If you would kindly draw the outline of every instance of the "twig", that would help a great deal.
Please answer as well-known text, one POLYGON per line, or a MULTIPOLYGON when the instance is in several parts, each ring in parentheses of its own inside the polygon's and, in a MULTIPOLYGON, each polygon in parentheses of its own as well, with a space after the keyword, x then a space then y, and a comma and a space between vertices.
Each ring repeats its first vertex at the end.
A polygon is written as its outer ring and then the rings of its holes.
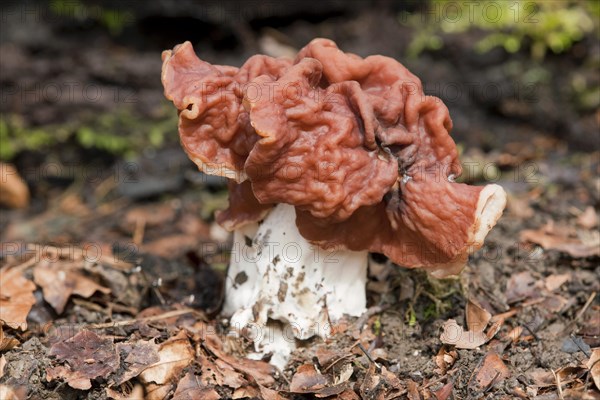
POLYGON ((556 384, 558 391, 559 396, 561 400, 564 400, 564 397, 561 385, 559 376, 557 375, 553 369, 551 369, 552 372, 556 382, 556 384))
POLYGON ((342 356, 333 361, 332 363, 323 370, 323 372, 327 372, 330 369, 336 364, 341 361, 352 356, 352 354, 346 354, 342 356))
POLYGON ((364 348, 360 342, 356 344, 359 348, 365 355, 372 364, 379 370, 381 370, 381 366, 376 362, 373 359, 366 349, 364 348))
POLYGON ((571 323, 574 323, 580 319, 587 310, 593 301, 597 294, 597 292, 593 292, 588 298, 586 302, 582 308, 578 313, 575 318, 571 323))
POLYGON ((193 309, 183 309, 181 310, 176 310, 168 312, 158 315, 149 317, 133 319, 112 322, 99 324, 94 324, 86 326, 86 328, 93 329, 101 329, 115 327, 119 327, 123 326, 132 325, 141 322, 151 322, 170 318, 192 313, 200 315, 204 317, 201 312, 193 309))
POLYGON ((577 337, 573 334, 571 334, 570 337, 572 341, 579 349, 581 351, 589 358, 591 357, 591 354, 585 349, 580 345, 579 340, 577 340, 577 337))
POLYGON ((580 319, 590 306, 595 298, 597 294, 597 292, 593 291, 595 292, 591 293, 586 302, 579 312, 577 314, 573 320, 569 322, 565 328, 564 327, 563 333, 567 331, 580 319))

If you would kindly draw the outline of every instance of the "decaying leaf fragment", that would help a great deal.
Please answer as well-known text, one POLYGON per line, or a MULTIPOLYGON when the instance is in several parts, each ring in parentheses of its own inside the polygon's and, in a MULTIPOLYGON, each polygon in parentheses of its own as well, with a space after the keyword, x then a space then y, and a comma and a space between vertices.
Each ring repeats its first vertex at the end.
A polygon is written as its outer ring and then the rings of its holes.
POLYGON ((469 301, 466 309, 468 330, 466 331, 453 319, 446 321, 443 326, 443 331, 439 339, 445 344, 450 344, 462 349, 474 349, 486 343, 494 337, 502 325, 503 320, 496 321, 489 329, 486 334, 484 331, 491 319, 491 314, 470 300, 469 301))
POLYGON ((5 325, 15 329, 27 330, 27 326, 26 319, 28 314, 35 302, 35 298, 33 294, 36 288, 35 284, 29 280, 25 278, 19 270, 14 268, 12 269, 2 268, 0 271, 0 321, 5 325))
POLYGON ((153 382, 159 385, 164 385, 173 379, 186 367, 191 363, 194 357, 194 351, 184 331, 183 331, 161 344, 158 353, 159 357, 159 361, 151 365, 138 375, 144 383, 148 383, 153 382))
POLYGON ((78 295, 87 298, 91 296, 97 291, 107 294, 111 292, 110 288, 103 287, 84 275, 78 266, 74 266, 67 261, 63 264, 57 263, 51 263, 46 260, 44 260, 34 267, 34 280, 43 290, 44 299, 61 315, 71 295, 78 295))
POLYGON ((586 365, 589 369, 589 373, 591 376, 597 388, 600 390, 600 349, 595 349, 592 354, 586 365))
POLYGON ((116 345, 118 353, 123 357, 123 362, 125 370, 121 376, 117 378, 115 384, 119 385, 137 376, 149 366, 156 363, 160 360, 158 349, 159 349, 159 345, 152 340, 147 341, 139 340, 133 343, 120 343, 116 345))
POLYGON ((87 390, 91 388, 91 380, 100 377, 105 378, 119 367, 119 357, 112 339, 106 339, 99 336, 93 332, 88 330, 82 330, 80 333, 64 341, 61 341, 53 345, 50 350, 49 355, 57 357, 57 360, 66 363, 63 365, 59 365, 47 369, 47 380, 50 381, 58 379, 63 379, 73 388, 83 390, 87 390))
POLYGON ((191 372, 189 372, 180 380, 172 400, 194 400, 198 399, 209 400, 218 400, 222 398, 217 391, 213 388, 203 385, 199 379, 191 372))
POLYGON ((510 372, 498 354, 490 350, 486 355, 480 368, 475 377, 476 382, 480 389, 485 389, 497 383, 502 381, 510 376, 510 372))

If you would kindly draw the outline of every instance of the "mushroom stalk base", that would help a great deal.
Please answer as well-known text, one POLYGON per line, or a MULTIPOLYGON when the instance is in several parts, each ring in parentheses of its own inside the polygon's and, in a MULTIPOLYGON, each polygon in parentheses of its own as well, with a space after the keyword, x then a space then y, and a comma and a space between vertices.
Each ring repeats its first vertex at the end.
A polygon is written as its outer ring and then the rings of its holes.
POLYGON ((306 241, 300 234, 295 223, 296 216, 294 206, 279 204, 260 223, 248 224, 234 232, 234 240, 226 285, 226 296, 223 313, 231 318, 232 328, 253 340, 257 357, 272 352, 271 363, 283 369, 298 339, 304 340, 314 336, 325 338, 331 334, 331 326, 345 314, 359 317, 366 309, 366 293, 368 252, 342 249, 323 249, 306 241))

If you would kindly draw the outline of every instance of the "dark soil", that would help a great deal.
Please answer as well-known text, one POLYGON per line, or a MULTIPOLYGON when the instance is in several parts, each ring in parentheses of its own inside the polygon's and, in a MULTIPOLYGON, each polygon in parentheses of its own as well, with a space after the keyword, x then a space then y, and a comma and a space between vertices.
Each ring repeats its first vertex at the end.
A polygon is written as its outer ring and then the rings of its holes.
MULTIPOLYGON (((523 240, 522 231, 548 229, 565 242, 600 248, 598 225, 586 224, 581 215, 590 207, 597 216, 600 205, 600 111, 584 109, 565 93, 569 80, 577 74, 596 86, 600 78, 592 61, 600 57, 596 38, 587 38, 563 56, 550 55, 541 65, 530 60, 526 52, 474 54, 470 34, 447 37, 447 46, 414 59, 404 59, 412 31, 395 17, 403 10, 417 10, 416 4, 379 2, 375 8, 360 2, 322 1, 309 5, 293 1, 289 7, 245 6, 245 2, 208 2, 199 7, 188 0, 175 3, 155 1, 145 8, 132 3, 107 5, 133 16, 120 33, 111 34, 98 20, 48 16, 47 3, 31 3, 40 19, 27 15, 15 4, 0 6, 7 17, 0 29, 0 89, 7 94, 0 103, 3 118, 17 118, 28 128, 79 124, 101 114, 127 109, 134 117, 152 122, 170 112, 160 85, 160 51, 190 39, 201 57, 216 63, 238 65, 260 49, 260 39, 271 34, 296 49, 318 35, 334 39, 342 49, 362 55, 383 54, 402 60, 423 81, 427 92, 440 96, 447 104, 455 124, 453 135, 463 149, 463 161, 479 166, 462 178, 476 185, 493 180, 509 192, 508 208, 481 251, 473 255, 461 277, 437 282, 418 271, 407 271, 375 256, 385 267, 369 284, 369 306, 383 308, 358 325, 348 320, 328 343, 316 338, 300 346, 287 369, 269 386, 289 398, 314 398, 287 392, 299 365, 317 364, 324 348, 346 359, 326 370, 335 376, 346 363, 354 368, 349 387, 360 394, 375 361, 400 379, 399 397, 413 399, 409 382, 415 382, 423 398, 435 398, 435 392, 451 382, 455 399, 502 398, 560 399, 556 383, 541 384, 540 371, 547 373, 573 368, 573 379, 564 379, 563 398, 599 398, 584 366, 594 348, 600 347, 600 260, 597 253, 579 254, 523 240), (461 349, 443 372, 435 359, 444 345, 439 338, 446 320, 454 319, 464 327, 467 299, 472 299, 493 315, 508 313, 492 341, 476 350, 461 349), (475 377, 489 352, 498 353, 510 374, 480 388, 475 377), (516 95, 512 89, 526 85, 520 72, 539 67, 550 77, 523 95, 516 95), (482 90, 451 96, 444 83, 466 88, 474 82, 482 90), (486 83, 503 87, 497 97, 485 93, 486 83), (355 344, 359 343, 379 358, 370 361, 355 344), (564 275, 564 283, 554 288, 549 281, 564 275), (536 285, 524 288, 518 285, 529 278, 536 285), (56 84, 60 95, 49 94, 56 84)), ((184 328, 199 352, 216 362, 219 357, 203 346, 190 327, 199 319, 215 329, 228 351, 240 358, 248 342, 225 339, 228 324, 218 316, 229 247, 212 220, 214 211, 226 206, 225 182, 199 174, 178 146, 176 124, 167 129, 165 143, 157 149, 146 149, 127 159, 101 149, 84 148, 73 138, 59 144, 21 152, 12 160, 32 191, 32 202, 26 210, 1 210, 2 266, 16 266, 42 254, 30 251, 31 244, 71 249, 60 263, 77 262, 77 250, 92 245, 134 267, 125 271, 103 261, 81 266, 83 274, 112 292, 72 297, 59 315, 38 288, 27 331, 4 329, 21 344, 13 349, 0 351, 8 362, 0 383, 17 388, 25 399, 106 399, 107 379, 94 379, 90 391, 75 390, 63 381, 47 381, 48 369, 57 365, 56 357, 48 354, 52 345, 87 328, 118 341, 155 338, 161 344, 184 328), (202 317, 189 315, 130 326, 93 329, 93 325, 140 318, 186 307, 201 311, 202 317)), ((223 399, 234 395, 232 387, 218 384, 217 391, 223 399)), ((126 138, 127 130, 113 132, 126 138)), ((23 274, 32 279, 32 267, 23 274)))

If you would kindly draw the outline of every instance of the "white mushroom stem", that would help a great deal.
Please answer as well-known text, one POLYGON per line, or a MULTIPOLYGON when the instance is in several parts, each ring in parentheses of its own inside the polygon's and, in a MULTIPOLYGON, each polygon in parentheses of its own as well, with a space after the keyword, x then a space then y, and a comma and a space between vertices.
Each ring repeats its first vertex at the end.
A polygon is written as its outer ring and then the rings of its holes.
POLYGON ((231 318, 231 324, 235 331, 247 333, 254 342, 257 355, 272 353, 271 363, 280 367, 284 367, 297 339, 307 339, 314 336, 325 338, 331 334, 331 324, 339 320, 343 315, 360 316, 366 309, 366 292, 368 251, 326 250, 311 244, 300 235, 295 223, 295 207, 281 203, 275 207, 261 223, 249 224, 234 232, 234 240, 226 285, 226 296, 223 313, 231 318))

